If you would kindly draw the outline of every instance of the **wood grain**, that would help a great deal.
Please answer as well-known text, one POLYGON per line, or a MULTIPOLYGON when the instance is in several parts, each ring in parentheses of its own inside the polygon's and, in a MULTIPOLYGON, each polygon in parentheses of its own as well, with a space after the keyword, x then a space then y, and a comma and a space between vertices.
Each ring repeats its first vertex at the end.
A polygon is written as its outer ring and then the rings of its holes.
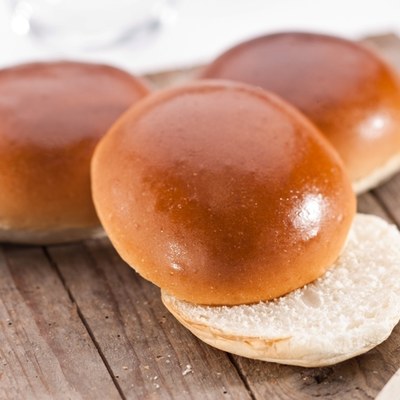
POLYGON ((400 174, 398 174, 389 181, 378 188, 374 190, 374 193, 384 207, 396 223, 400 225, 400 174))
POLYGON ((114 375, 127 399, 250 399, 248 391, 227 355, 206 345, 195 338, 170 315, 161 303, 159 289, 141 278, 118 257, 107 240, 74 245, 49 247, 49 254, 61 273, 100 349, 106 358, 114 375))
POLYGON ((358 197, 357 202, 357 210, 359 213, 372 214, 376 215, 382 218, 388 222, 393 224, 393 220, 387 212, 386 207, 383 206, 380 200, 375 196, 371 193, 366 193, 358 197))
POLYGON ((0 249, 0 399, 97 399, 121 399, 97 351, 79 317, 76 308, 69 298, 56 272, 50 266, 42 249, 38 247, 7 246, 0 249))

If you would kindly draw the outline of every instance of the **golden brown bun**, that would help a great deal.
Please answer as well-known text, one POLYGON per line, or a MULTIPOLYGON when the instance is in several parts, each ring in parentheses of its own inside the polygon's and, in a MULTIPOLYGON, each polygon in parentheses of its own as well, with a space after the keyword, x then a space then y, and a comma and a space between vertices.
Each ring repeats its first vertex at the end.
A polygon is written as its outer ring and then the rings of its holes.
POLYGON ((316 279, 334 262, 343 246, 355 211, 355 198, 339 157, 320 133, 296 110, 274 96, 254 87, 231 82, 204 81, 156 93, 130 109, 111 129, 96 148, 92 163, 92 184, 95 206, 105 229, 120 255, 143 276, 177 298, 199 304, 242 304, 275 298, 316 279))
POLYGON ((203 71, 202 78, 232 79, 255 85, 276 93, 294 105, 309 117, 320 129, 339 152, 348 170, 351 180, 355 182, 367 177, 400 153, 400 88, 398 79, 393 70, 375 54, 358 44, 339 38, 316 34, 302 33, 281 33, 257 38, 234 47, 218 58, 203 71))
POLYGON ((66 241, 86 236, 100 226, 90 194, 90 161, 95 145, 116 119, 134 102, 146 95, 149 91, 143 82, 120 70, 108 66, 68 62, 28 64, 0 70, 0 240, 30 243, 51 242, 53 234, 56 241, 66 241))

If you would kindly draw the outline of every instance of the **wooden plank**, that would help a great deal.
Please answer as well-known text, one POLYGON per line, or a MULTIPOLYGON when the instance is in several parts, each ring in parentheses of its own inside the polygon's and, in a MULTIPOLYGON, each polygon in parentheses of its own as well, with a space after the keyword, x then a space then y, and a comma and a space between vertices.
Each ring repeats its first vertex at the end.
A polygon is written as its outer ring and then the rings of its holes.
POLYGON ((366 193, 358 197, 357 202, 357 211, 361 213, 369 214, 373 214, 378 216, 384 219, 388 222, 393 223, 393 221, 380 201, 371 193, 366 193))
MULTIPOLYGON (((236 363, 248 385, 256 398, 265 399, 294 399, 299 400, 316 398, 344 400, 349 399, 373 399, 400 366, 400 361, 398 344, 400 340, 400 327, 398 324, 389 339, 379 346, 363 355, 330 367, 308 369, 261 362, 235 356, 236 363)), ((375 197, 370 194, 365 194, 358 199, 360 212, 378 215, 389 221, 389 217, 375 197)))
POLYGON ((102 399, 117 399, 121 398, 110 376, 77 313, 76 307, 71 302, 56 272, 51 267, 42 249, 37 247, 8 247, 0 248, 0 399, 7 399, 102 399))
POLYGON ((374 190, 375 195, 388 211, 397 224, 400 225, 400 174, 398 174, 388 182, 382 185, 378 188, 374 190))
POLYGON ((204 344, 195 338, 172 317, 161 303, 159 289, 141 278, 117 256, 107 240, 86 242, 85 246, 81 244, 49 247, 49 254, 57 265, 98 345, 105 357, 126 398, 131 399, 250 399, 248 391, 227 355, 204 344))

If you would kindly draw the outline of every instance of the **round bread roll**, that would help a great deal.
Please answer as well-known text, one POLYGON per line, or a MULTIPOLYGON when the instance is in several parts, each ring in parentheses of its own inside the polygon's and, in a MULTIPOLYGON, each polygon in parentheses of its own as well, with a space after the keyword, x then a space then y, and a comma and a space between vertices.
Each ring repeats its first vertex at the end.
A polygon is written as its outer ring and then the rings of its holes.
POLYGON ((102 232, 91 198, 90 185, 90 160, 97 142, 117 118, 133 103, 148 94, 149 90, 143 82, 120 70, 108 66, 70 62, 28 64, 1 70, 0 79, 0 241, 44 244, 82 239, 102 232))
POLYGON ((205 78, 228 79, 248 83, 274 92, 298 108, 316 124, 341 155, 354 186, 355 191, 359 193, 377 185, 400 169, 400 88, 398 78, 393 70, 381 59, 369 50, 358 44, 339 38, 317 34, 303 33, 281 33, 257 38, 243 43, 229 50, 219 57, 204 70, 201 77, 205 78))
POLYGON ((180 322, 202 340, 215 347, 239 355, 262 360, 307 367, 319 367, 337 363, 366 352, 386 339, 400 319, 400 235, 397 229, 376 216, 356 215, 344 252, 330 270, 317 280, 310 284, 276 300, 249 305, 226 307, 213 307, 197 305, 181 301, 163 291, 162 299, 165 305, 180 322))
POLYGON ((130 109, 112 128, 98 145, 92 160, 92 187, 95 206, 106 232, 122 258, 145 278, 159 286, 168 294, 191 303, 210 305, 232 305, 252 303, 276 298, 305 285, 319 277, 335 262, 344 245, 355 211, 355 198, 340 158, 328 142, 306 118, 288 104, 261 89, 239 83, 218 81, 203 81, 153 94, 130 109))

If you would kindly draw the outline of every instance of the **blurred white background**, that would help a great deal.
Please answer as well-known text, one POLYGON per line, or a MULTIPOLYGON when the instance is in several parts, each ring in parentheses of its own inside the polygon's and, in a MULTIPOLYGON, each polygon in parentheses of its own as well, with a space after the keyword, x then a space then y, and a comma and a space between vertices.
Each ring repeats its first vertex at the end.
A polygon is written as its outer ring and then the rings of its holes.
POLYGON ((93 51, 74 51, 56 47, 50 48, 34 41, 27 36, 18 36, 10 28, 10 16, 5 0, 0 0, 0 67, 28 60, 70 58, 104 62, 116 65, 136 73, 153 72, 197 65, 208 61, 220 52, 238 41, 263 33, 282 30, 309 30, 336 34, 355 39, 363 36, 389 32, 400 33, 400 0, 395 0, 278 0, 179 0, 177 18, 171 21, 156 35, 139 43, 133 43, 122 46, 93 51))

